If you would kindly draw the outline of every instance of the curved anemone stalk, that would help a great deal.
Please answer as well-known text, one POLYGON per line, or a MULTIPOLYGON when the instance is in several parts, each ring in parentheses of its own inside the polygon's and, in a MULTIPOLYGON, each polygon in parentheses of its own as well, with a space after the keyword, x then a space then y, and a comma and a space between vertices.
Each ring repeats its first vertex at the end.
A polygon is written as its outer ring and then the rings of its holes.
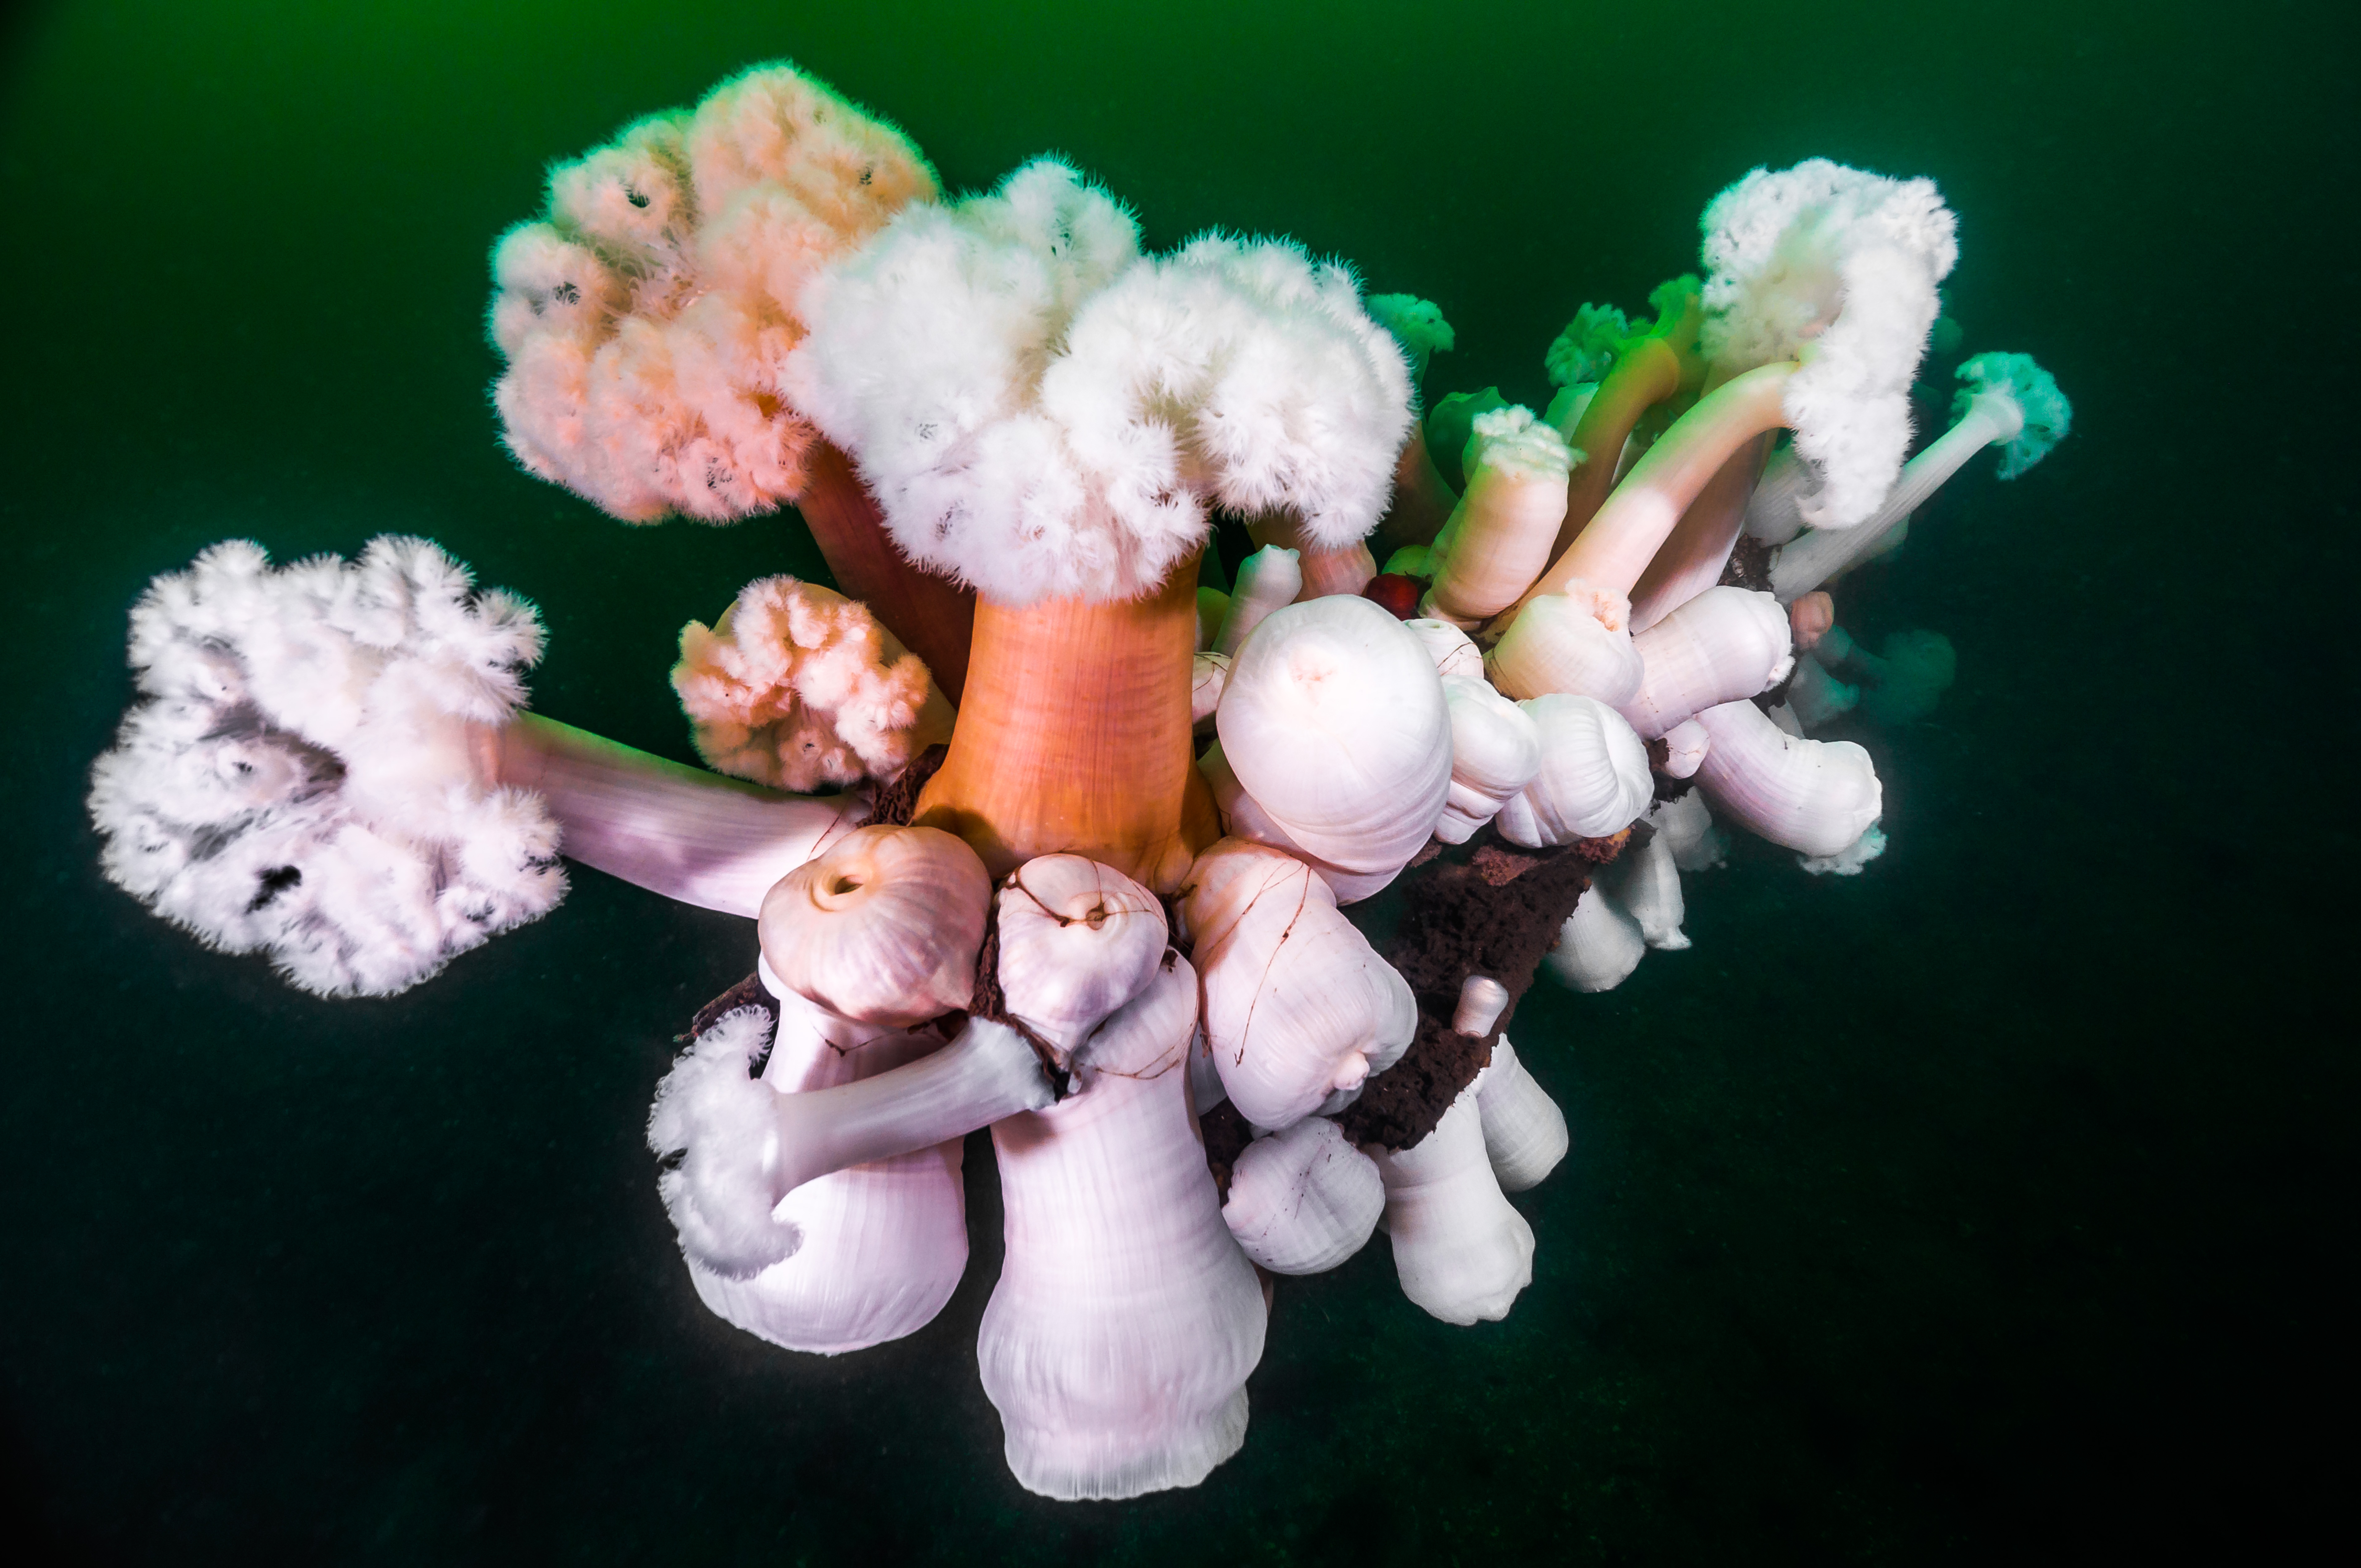
POLYGON ((2070 404, 2047 372, 2023 355, 1984 355, 1964 364, 1958 374, 1970 384, 1958 397, 1956 422, 1905 466, 1894 488, 1871 518, 1852 529, 1815 529, 1784 544, 1772 565, 1773 588, 1782 602, 1794 602, 1867 558, 1972 456, 1988 444, 2004 447, 2000 477, 2010 480, 2040 460, 2070 428, 2070 404))
POLYGON ((1429 544, 1444 527, 1459 499, 1440 472, 1428 447, 1423 420, 1412 422, 1410 435, 1396 462, 1392 503, 1379 522, 1377 536, 1389 556, 1401 548, 1429 544))
POLYGON ((482 731, 482 768, 500 784, 537 793, 561 827, 560 852, 572 860, 678 902, 752 918, 777 880, 849 835, 869 813, 862 795, 796 797, 675 762, 536 715, 522 713, 499 729, 482 731))
POLYGON ((1703 397, 1650 447, 1574 539, 1520 600, 1502 614, 1511 619, 1524 604, 1543 594, 1564 591, 1576 578, 1628 597, 1639 584, 1649 565, 1710 480, 1750 442, 1789 422, 1784 401, 1787 383, 1800 367, 1795 361, 1778 361, 1741 374, 1703 397))
POLYGON ((925 1150, 1023 1111, 1048 1106, 1057 1097, 1030 1043, 1013 1027, 973 1018, 949 1047, 870 1077, 805 1091, 783 1092, 750 1073, 771 1039, 770 1019, 759 1006, 727 1013, 692 1044, 659 1084, 647 1127, 649 1146, 669 1163, 658 1185, 686 1255, 733 1279, 752 1277, 794 1255, 805 1240, 781 1202, 807 1184, 850 1168, 925 1150))
POLYGON ((1176 952, 1142 992, 1100 1027, 1078 1062, 1077 1090, 1060 1104, 994 1125, 1005 1213, 1006 1261, 983 1318, 977 1352, 983 1384, 1005 1425, 1006 1462, 1021 1486, 1054 1499, 1119 1498, 1196 1484, 1242 1445, 1247 1420, 1246 1379, 1262 1354, 1267 1310, 1253 1268, 1225 1224, 1191 1109, 1185 1062, 1197 1007, 1197 977, 1176 952))
POLYGON ((1191 674, 1196 639, 1195 557, 1192 554, 1149 597, 1126 602, 1052 599, 1016 609, 979 597, 964 702, 944 763, 920 794, 912 821, 954 832, 975 849, 995 878, 1038 856, 1069 851, 1110 866, 1161 893, 1175 889, 1197 853, 1221 836, 1213 797, 1192 760, 1191 674))
POLYGON ((1768 455, 1774 433, 1765 431, 1740 446, 1702 488, 1631 590, 1631 628, 1637 636, 1700 594, 1719 583, 1746 521, 1751 498, 1768 455))
POLYGON ((1031 1046, 1014 1028, 972 1017, 950 1047, 874 1076, 821 1090, 775 1097, 776 1148, 771 1164, 773 1189, 781 1198, 805 1183, 832 1172, 927 1148, 1027 1111, 1048 1107, 1056 1095, 1031 1046))

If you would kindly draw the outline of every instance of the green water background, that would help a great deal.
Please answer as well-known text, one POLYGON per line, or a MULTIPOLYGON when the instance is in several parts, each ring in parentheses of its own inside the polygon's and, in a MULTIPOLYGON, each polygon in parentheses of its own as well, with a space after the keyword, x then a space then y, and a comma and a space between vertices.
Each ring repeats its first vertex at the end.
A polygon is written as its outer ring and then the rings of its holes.
POLYGON ((64 5, 13 16, 0 107, 7 643, 7 1085, 0 1110, 0 1344, 9 1530, 71 1561, 1051 1562, 1979 1561, 2034 1547, 2246 1551, 2338 1497, 2352 1184, 2350 467, 2355 127, 2350 19, 2331 5, 64 5), (705 1314, 677 1262, 639 1130, 680 1021, 750 967, 748 928, 579 872, 566 906, 391 1002, 322 1003, 166 928, 98 879, 81 784, 126 698, 121 618, 148 576, 238 533, 287 558, 417 531, 540 603, 552 636, 534 706, 647 749, 688 755, 664 680, 677 629, 761 573, 821 569, 793 519, 631 530, 511 468, 496 444, 480 321, 490 237, 537 206, 540 168, 754 60, 787 54, 904 125, 957 187, 1058 148, 1134 203, 1159 246, 1208 225, 1290 233, 1446 310, 1460 337, 1430 382, 1542 399, 1541 348, 1584 298, 1626 302, 1693 261, 1697 210, 1737 173, 1811 155, 1938 178, 1962 223, 1949 302, 1967 345, 2037 353, 2077 400, 2075 436, 2017 485, 1977 466, 1843 601, 1856 631, 1931 625, 1959 646, 1960 682, 1931 721, 1864 735, 1885 779, 1893 850, 1860 879, 1810 879, 1760 845, 1689 884, 1693 952, 1653 956, 1610 996, 1536 992, 1516 1034, 1576 1130, 1573 1157, 1521 1205, 1540 1238, 1534 1283, 1504 1325, 1446 1329, 1401 1300, 1382 1241, 1332 1276, 1281 1285, 1245 1451, 1199 1489, 1121 1505, 1049 1506, 1007 1479, 972 1349, 1000 1250, 987 1143, 970 1143, 972 1264, 950 1308, 914 1339, 837 1361, 771 1352, 705 1314))

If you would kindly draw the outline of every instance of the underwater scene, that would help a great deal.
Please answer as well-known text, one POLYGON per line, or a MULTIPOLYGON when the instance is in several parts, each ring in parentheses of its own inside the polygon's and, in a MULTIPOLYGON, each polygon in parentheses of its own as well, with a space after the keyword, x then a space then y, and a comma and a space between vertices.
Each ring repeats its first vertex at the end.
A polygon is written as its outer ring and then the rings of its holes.
POLYGON ((1978 1563, 2032 1554, 2279 1559, 2352 1493, 2340 1443, 2354 1187, 2349 675, 2351 313, 2352 29, 2332 6, 1323 5, 157 5, 26 6, 0 24, 0 184, 10 216, 5 521, 21 718, 6 790, 11 1072, 0 1099, 0 1552, 20 1563, 1978 1563))

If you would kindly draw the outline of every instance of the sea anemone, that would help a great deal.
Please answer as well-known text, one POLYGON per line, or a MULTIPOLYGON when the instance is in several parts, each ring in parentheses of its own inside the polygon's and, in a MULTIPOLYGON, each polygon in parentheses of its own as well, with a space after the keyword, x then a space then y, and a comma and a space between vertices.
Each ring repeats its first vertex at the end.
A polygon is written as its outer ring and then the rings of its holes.
POLYGON ((1794 681, 1832 718, 1846 671, 1888 722, 1919 714, 1952 665, 1924 636, 1861 653, 1817 588, 1978 446, 2004 442, 2009 477, 2066 430, 2065 401, 2022 356, 1971 360, 1960 425, 1905 469, 1908 392, 1956 245, 1935 187, 1817 162, 1745 177, 1706 210, 1705 273, 1659 289, 1652 322, 1587 304, 1545 356, 1561 395, 1543 416, 1480 393, 1417 418, 1412 388, 1454 334, 1426 301, 1364 294, 1353 272, 1287 241, 1209 233, 1158 256, 1117 198, 1060 159, 1027 162, 987 192, 947 199, 907 139, 787 66, 767 66, 552 172, 548 213, 500 241, 491 330, 509 364, 495 396, 518 460, 630 521, 803 507, 839 587, 763 578, 711 626, 689 622, 673 678, 708 772, 659 761, 523 710, 522 674, 542 645, 533 611, 414 539, 281 569, 236 543, 158 580, 132 618, 141 700, 93 777, 108 875, 219 947, 268 949, 295 983, 329 993, 392 992, 559 899, 559 853, 672 898, 746 916, 755 973, 701 1016, 649 1114, 659 1193, 700 1297, 723 1319, 785 1348, 834 1354, 916 1332, 948 1300, 968 1261, 958 1139, 991 1128, 1005 1211, 1005 1260, 983 1320, 977 1363, 1019 1483, 1054 1498, 1117 1497, 1197 1483, 1242 1445, 1274 1276, 1333 1268, 1384 1229, 1406 1298, 1450 1323, 1502 1318, 1533 1280, 1534 1233, 1505 1196, 1543 1179, 1567 1150, 1566 1121, 1506 1032, 1540 970, 1586 992, 1618 984, 1647 950, 1687 948, 1681 877, 1721 858, 1713 809, 1823 871, 1855 872, 1883 847, 1881 783, 1860 743, 1806 737, 1780 698, 1794 681), (1224 514, 1258 543, 1229 590, 1202 559, 1224 514), (1794 431, 1774 500, 1752 505, 1769 440, 1794 431), (1382 888, 1398 902, 1375 940, 1345 911, 1382 888), (1368 592, 1380 520, 1394 576, 1368 592))

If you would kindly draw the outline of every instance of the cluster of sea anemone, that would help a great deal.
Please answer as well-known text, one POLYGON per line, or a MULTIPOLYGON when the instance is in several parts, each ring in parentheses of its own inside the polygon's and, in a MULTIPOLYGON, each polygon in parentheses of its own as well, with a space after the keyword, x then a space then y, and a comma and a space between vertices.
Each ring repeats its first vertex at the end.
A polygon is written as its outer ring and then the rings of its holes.
POLYGON ((1881 786, 1863 748, 1802 731, 1859 702, 1907 718, 1943 660, 1922 645, 1866 653, 1837 627, 1824 583, 1877 550, 1972 451, 2001 444, 2008 477, 2065 433, 2066 403, 2021 355, 1968 360, 1957 424, 1909 462, 1910 401, 1956 242, 1936 188, 1818 162, 1743 177, 1705 212, 1704 272, 1661 288, 1651 322, 1587 304, 1545 357, 1561 394, 1541 413, 1484 395, 1416 406, 1428 356, 1452 343, 1441 313, 1279 241, 1210 234, 1156 256, 1114 196, 1051 159, 953 200, 907 138, 789 66, 766 65, 553 171, 546 211, 495 247, 496 403, 518 461, 628 521, 800 510, 838 587, 772 576, 684 632, 674 680, 708 771, 663 761, 522 710, 537 618, 419 539, 282 568, 236 541, 158 580, 131 617, 140 692, 91 794, 110 877, 212 944, 269 953, 292 983, 328 995, 394 992, 563 896, 560 856, 753 924, 754 974, 699 1014, 649 1116, 660 1191, 700 1298, 724 1320, 785 1348, 833 1354, 912 1333, 941 1310, 967 1264, 961 1140, 990 1128, 1005 1205, 1005 1256, 977 1354, 1016 1479, 1051 1497, 1113 1497, 1194 1484, 1240 1447, 1276 1277, 1331 1269, 1383 1231, 1409 1299, 1456 1324, 1503 1317, 1532 1279, 1532 1232, 1504 1195, 1540 1182, 1567 1149, 1567 1124, 1505 1035, 1539 967, 1588 991, 1618 983, 1648 947, 1683 948, 1680 870, 1711 862, 1714 813, 1828 871, 1855 872, 1880 850, 1881 786), (1227 518, 1257 546, 1226 572, 1212 542, 1227 518))

